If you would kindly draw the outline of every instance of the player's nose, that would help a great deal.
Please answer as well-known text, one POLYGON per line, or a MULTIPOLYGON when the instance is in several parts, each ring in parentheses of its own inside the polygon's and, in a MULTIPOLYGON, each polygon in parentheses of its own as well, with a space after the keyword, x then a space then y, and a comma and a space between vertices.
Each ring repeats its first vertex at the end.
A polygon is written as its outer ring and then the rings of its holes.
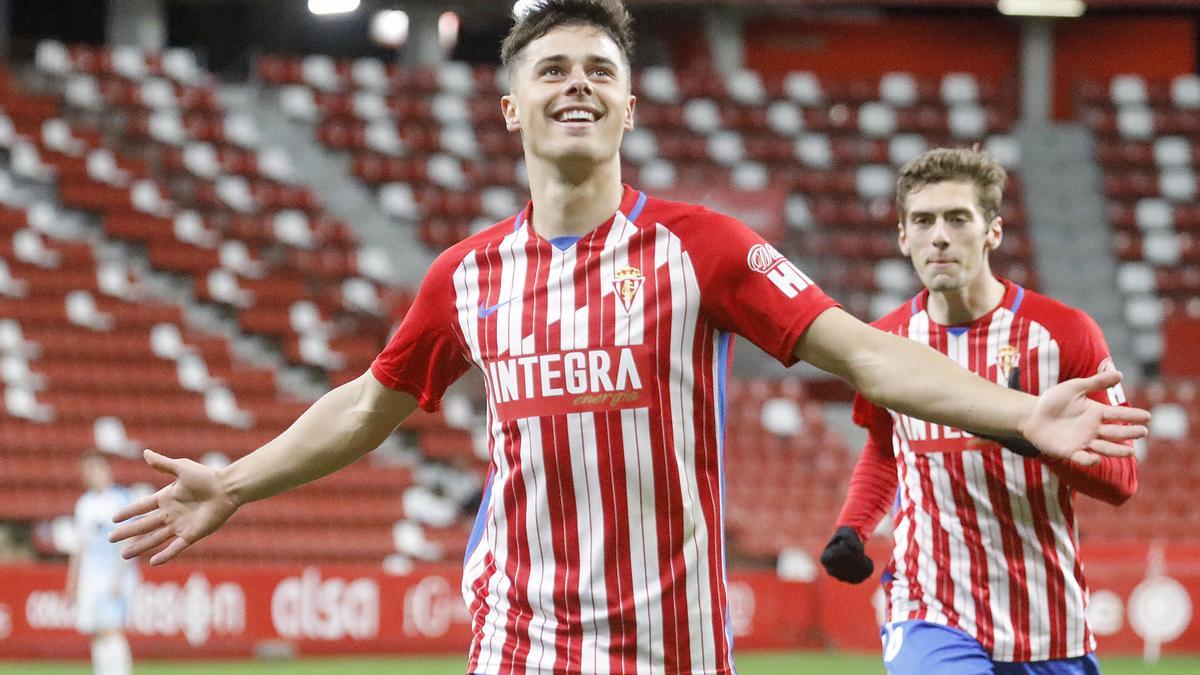
POLYGON ((939 218, 935 223, 931 233, 933 245, 943 248, 949 245, 950 241, 948 235, 948 229, 945 221, 939 218))
POLYGON ((574 96, 590 96, 593 92, 592 86, 583 67, 572 68, 566 80, 567 91, 567 95, 574 96))

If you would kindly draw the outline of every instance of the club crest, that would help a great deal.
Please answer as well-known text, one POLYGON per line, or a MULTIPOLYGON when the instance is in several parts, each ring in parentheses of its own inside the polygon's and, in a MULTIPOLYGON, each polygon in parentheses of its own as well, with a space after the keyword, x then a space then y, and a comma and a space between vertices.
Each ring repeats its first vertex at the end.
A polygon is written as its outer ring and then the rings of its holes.
POLYGON ((1005 382, 1009 380, 1014 369, 1019 366, 1020 355, 1016 347, 1009 345, 1005 345, 999 348, 996 361, 998 370, 1003 377, 1005 382))
POLYGON ((626 312, 630 311, 634 300, 644 281, 644 276, 640 270, 629 265, 616 272, 615 277, 612 283, 615 293, 619 297, 626 312))

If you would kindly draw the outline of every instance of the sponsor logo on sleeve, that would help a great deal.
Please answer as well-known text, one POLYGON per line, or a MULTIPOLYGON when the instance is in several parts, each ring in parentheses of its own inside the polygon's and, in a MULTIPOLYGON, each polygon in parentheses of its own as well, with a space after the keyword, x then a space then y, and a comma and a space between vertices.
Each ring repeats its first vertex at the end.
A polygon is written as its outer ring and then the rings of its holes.
MULTIPOLYGON (((1122 385, 1119 383, 1107 390, 1108 399, 1111 405, 1121 405, 1127 403, 1127 398, 1123 389, 1122 385)), ((1097 373, 1102 373, 1108 371, 1116 370, 1111 357, 1107 357, 1098 365, 1097 373)))
POLYGON ((787 298, 794 298, 807 288, 812 285, 812 281, 773 247, 769 244, 761 243, 751 247, 747 256, 747 264, 751 270, 764 274, 787 298))

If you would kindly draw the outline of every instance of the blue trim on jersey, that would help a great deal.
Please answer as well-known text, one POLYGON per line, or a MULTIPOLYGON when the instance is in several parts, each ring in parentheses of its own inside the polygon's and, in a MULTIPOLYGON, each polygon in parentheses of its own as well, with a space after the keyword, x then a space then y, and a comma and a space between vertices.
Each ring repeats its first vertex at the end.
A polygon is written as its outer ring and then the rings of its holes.
POLYGON ((465 567, 470 557, 481 540, 486 524, 486 516, 490 503, 490 497, 494 476, 494 472, 489 472, 488 479, 481 500, 479 511, 477 513, 469 538, 463 563, 465 567))
POLYGON ((640 215, 647 200, 647 195, 643 192, 639 192, 639 196, 637 201, 627 218, 631 223, 635 222, 640 215))
POLYGON ((1012 313, 1016 314, 1020 307, 1025 293, 1025 289, 1019 285, 1017 288, 1017 294, 1011 309, 1012 313))
POLYGON ((913 316, 917 315, 919 313, 918 296, 913 296, 911 303, 911 312, 913 316))
POLYGON ((558 249, 564 251, 568 249, 576 243, 583 237, 580 236, 566 235, 550 239, 549 242, 558 249))
MULTIPOLYGON (((639 191, 637 200, 633 208, 627 216, 627 218, 631 223, 635 223, 642 211, 647 200, 647 195, 643 192, 639 191)), ((522 208, 515 217, 514 232, 520 229, 524 223, 523 218, 526 209, 522 208)), ((555 242, 565 239, 569 237, 559 237, 551 240, 551 243, 563 250, 578 241, 582 237, 574 237, 573 241, 565 247, 555 242)))
POLYGON ((947 328, 947 332, 956 337, 959 337, 969 331, 971 327, 969 326, 953 326, 947 328))
MULTIPOLYGON (((718 331, 717 378, 717 396, 716 400, 718 432, 719 464, 721 512, 725 514, 726 494, 726 484, 724 454, 725 446, 727 381, 732 334, 718 331)), ((734 641, 730 607, 727 601, 725 615, 727 646, 732 656, 734 641)), ((728 582, 725 541, 726 537, 724 517, 720 524, 721 528, 723 584, 728 588, 728 582)), ((639 212, 645 199, 643 192, 634 213, 639 212)), ((735 675, 737 667, 731 664, 735 675)))

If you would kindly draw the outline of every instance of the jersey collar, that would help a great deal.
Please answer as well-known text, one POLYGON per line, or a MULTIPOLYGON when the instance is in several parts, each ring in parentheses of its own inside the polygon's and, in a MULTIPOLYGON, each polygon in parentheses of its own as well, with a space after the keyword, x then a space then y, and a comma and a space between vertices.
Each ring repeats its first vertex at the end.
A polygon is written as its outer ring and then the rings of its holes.
MULTIPOLYGON (((627 184, 623 184, 624 191, 618 212, 631 222, 636 222, 644 207, 647 197, 644 193, 627 184)), ((523 227, 529 226, 529 231, 532 236, 542 240, 541 235, 537 235, 529 224, 531 220, 533 209, 533 204, 531 199, 516 216, 514 224, 514 232, 519 230, 523 227)), ((589 232, 582 235, 581 239, 607 232, 615 220, 616 213, 603 223, 589 232)))
MULTIPOLYGON (((989 320, 996 311, 1001 308, 1009 309, 1014 314, 1018 312, 1025 296, 1025 288, 1005 278, 998 276, 996 278, 1003 283, 1006 289, 1001 301, 995 308, 969 323, 950 326, 944 326, 934 323, 930 318, 930 324, 944 327, 951 330, 960 329, 964 331, 989 320)), ((911 311, 914 316, 927 310, 927 302, 929 295, 929 289, 924 289, 911 299, 911 311)))

